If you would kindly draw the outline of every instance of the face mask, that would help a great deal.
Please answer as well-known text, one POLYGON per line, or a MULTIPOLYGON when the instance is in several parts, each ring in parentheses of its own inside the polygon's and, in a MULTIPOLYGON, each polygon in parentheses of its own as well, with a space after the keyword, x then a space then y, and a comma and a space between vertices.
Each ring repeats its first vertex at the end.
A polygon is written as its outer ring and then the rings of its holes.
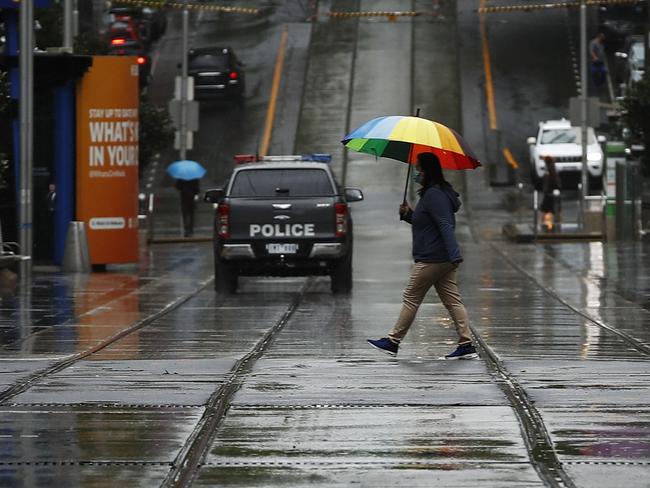
POLYGON ((421 183, 422 178, 422 174, 418 170, 414 168, 412 172, 412 181, 416 183, 421 183))

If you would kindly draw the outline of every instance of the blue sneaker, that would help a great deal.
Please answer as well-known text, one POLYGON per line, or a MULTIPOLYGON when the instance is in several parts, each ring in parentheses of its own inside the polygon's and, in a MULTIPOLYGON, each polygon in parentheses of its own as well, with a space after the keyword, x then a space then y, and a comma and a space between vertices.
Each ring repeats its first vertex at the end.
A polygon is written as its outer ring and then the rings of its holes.
POLYGON ((451 354, 445 355, 445 359, 470 359, 479 357, 473 345, 470 343, 468 344, 463 344, 458 346, 451 354))
POLYGON ((382 338, 377 340, 368 339, 367 342, 372 346, 392 356, 396 356, 398 351, 399 345, 388 338, 382 338))

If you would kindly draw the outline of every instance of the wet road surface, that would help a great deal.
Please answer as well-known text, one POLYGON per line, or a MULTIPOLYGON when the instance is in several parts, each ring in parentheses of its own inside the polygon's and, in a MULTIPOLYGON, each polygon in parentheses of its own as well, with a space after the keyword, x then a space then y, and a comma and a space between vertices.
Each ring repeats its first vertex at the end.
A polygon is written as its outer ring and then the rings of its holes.
MULTIPOLYGON (((482 172, 448 175, 468 199, 458 218, 458 233, 465 260, 459 271, 461 291, 471 319, 482 359, 450 362, 439 359, 455 347, 454 326, 436 296, 428 296, 396 360, 367 347, 365 338, 385 336, 398 314, 411 260, 409 228, 397 218, 406 166, 350 153, 345 159, 337 140, 351 128, 378 113, 410 114, 417 105, 427 114, 460 129, 462 108, 455 76, 440 76, 425 67, 444 64, 452 73, 460 63, 457 50, 428 50, 433 41, 453 37, 453 25, 433 16, 387 22, 382 18, 317 22, 314 28, 295 145, 298 152, 313 148, 334 153, 339 179, 364 189, 366 200, 352 207, 355 222, 354 291, 350 297, 331 296, 327 278, 242 278, 239 294, 225 297, 213 292, 210 243, 157 244, 145 249, 139 265, 120 267, 83 278, 52 273, 35 276, 32 287, 3 295, 0 370, 0 486, 188 486, 482 486, 505 487, 558 486, 646 486, 650 460, 650 419, 647 403, 650 385, 650 333, 647 304, 648 255, 643 245, 564 244, 554 245, 513 245, 498 236, 505 213, 499 209, 498 195, 482 186, 482 172), (386 76, 384 59, 402 55, 393 76, 386 76), (410 60, 417 58, 417 84, 412 84, 410 60), (329 38, 341 53, 326 53, 329 38)), ((359 2, 364 10, 405 10, 406 1, 359 2)), ((349 1, 320 4, 337 11, 349 1)))

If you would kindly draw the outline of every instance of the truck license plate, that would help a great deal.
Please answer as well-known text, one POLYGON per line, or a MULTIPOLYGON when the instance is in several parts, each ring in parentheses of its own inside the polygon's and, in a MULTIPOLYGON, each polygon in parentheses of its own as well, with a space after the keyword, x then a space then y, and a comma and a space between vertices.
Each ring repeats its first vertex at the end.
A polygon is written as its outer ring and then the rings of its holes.
POLYGON ((280 243, 270 243, 266 245, 266 249, 269 254, 296 254, 298 249, 298 244, 294 243, 278 244, 280 243))

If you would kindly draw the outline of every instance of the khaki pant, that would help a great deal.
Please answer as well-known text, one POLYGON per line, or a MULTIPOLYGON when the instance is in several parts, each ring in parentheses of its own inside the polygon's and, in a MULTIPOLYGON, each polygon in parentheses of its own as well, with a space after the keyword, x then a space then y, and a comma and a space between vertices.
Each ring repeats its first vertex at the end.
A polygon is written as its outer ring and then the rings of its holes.
POLYGON ((426 294, 434 285, 441 301, 447 309, 455 325, 459 337, 458 344, 470 343, 469 320, 465 307, 462 302, 456 281, 456 265, 449 263, 418 263, 413 264, 410 278, 403 294, 403 305, 398 319, 388 337, 398 344, 407 333, 426 294))

